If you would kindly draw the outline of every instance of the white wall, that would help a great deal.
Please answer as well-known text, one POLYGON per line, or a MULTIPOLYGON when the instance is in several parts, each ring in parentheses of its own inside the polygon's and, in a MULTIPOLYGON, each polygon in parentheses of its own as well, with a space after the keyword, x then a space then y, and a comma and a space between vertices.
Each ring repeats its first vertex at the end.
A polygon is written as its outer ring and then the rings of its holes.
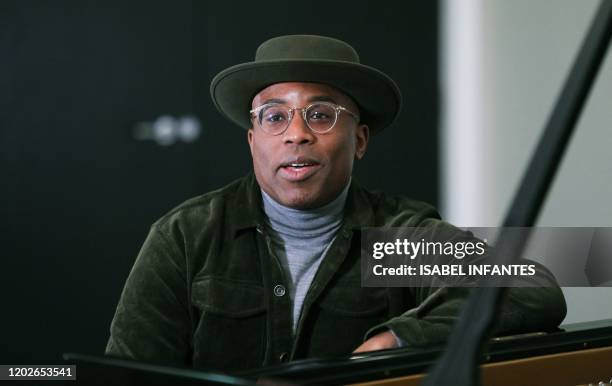
MULTIPOLYGON (((442 59, 443 120, 441 140, 442 152, 442 213, 450 222, 465 226, 496 226, 500 224, 575 56, 599 4, 598 0, 447 0, 443 3, 442 59)), ((612 53, 608 52, 595 86, 588 101, 538 222, 542 226, 612 226, 612 83, 612 53)), ((564 288, 569 308, 566 323, 579 321, 612 318, 612 288, 564 288)))

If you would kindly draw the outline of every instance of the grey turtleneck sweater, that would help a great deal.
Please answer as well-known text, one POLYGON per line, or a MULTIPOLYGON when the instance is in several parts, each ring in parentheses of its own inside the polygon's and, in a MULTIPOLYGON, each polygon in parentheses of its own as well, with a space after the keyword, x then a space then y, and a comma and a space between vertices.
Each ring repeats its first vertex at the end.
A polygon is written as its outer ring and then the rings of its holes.
POLYGON ((284 206, 278 203, 262 190, 264 212, 267 216, 267 225, 271 238, 273 251, 278 258, 286 273, 288 282, 287 289, 293 304, 293 329, 295 333, 305 296, 322 260, 326 253, 342 223, 344 208, 350 181, 337 198, 322 207, 310 210, 300 210, 284 206))

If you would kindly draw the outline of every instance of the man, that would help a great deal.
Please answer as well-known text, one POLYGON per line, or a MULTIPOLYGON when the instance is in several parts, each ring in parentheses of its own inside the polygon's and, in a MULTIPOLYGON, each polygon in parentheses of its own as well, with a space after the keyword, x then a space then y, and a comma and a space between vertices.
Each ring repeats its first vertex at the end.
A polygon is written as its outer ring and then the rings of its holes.
MULTIPOLYGON (((244 369, 308 357, 327 357, 396 347, 400 345, 425 346, 445 341, 468 290, 427 285, 410 288, 361 288, 360 255, 360 228, 367 227, 421 226, 436 232, 455 228, 441 221, 432 206, 404 198, 369 192, 351 179, 353 163, 364 156, 370 137, 392 123, 400 109, 400 91, 394 82, 382 72, 359 63, 358 55, 347 43, 326 37, 298 35, 270 39, 258 48, 254 62, 241 64, 222 71, 212 80, 211 95, 220 113, 246 129, 255 172, 219 190, 189 200, 160 219, 152 227, 128 279, 113 320, 106 354, 146 361, 230 370, 244 369)), ((559 288, 544 273, 535 279, 543 287, 510 289, 499 323, 499 334, 557 327, 565 315, 565 303, 559 288)))

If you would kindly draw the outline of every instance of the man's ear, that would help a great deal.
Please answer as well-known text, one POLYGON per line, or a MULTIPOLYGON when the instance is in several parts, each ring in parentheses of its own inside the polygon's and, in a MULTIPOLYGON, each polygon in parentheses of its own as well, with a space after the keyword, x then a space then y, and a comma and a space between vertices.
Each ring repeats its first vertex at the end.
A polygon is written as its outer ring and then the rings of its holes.
POLYGON ((355 133, 356 138, 355 157, 356 160, 359 160, 364 157, 369 139, 369 128, 366 124, 361 124, 356 128, 355 133))
POLYGON ((253 151, 253 128, 249 128, 247 131, 247 139, 251 153, 252 155, 253 151))

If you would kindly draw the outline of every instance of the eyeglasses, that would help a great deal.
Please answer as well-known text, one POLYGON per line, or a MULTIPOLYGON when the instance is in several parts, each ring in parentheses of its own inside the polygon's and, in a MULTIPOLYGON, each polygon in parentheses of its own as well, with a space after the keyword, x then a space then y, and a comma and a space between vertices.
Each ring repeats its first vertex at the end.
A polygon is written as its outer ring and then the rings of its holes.
POLYGON ((296 110, 300 110, 303 119, 311 130, 316 133, 322 134, 331 131, 336 123, 341 112, 345 112, 349 114, 359 121, 359 116, 342 106, 327 102, 316 102, 302 108, 292 108, 282 104, 276 103, 267 103, 251 110, 250 111, 252 117, 265 132, 271 135, 279 135, 285 132, 289 126, 296 110))

